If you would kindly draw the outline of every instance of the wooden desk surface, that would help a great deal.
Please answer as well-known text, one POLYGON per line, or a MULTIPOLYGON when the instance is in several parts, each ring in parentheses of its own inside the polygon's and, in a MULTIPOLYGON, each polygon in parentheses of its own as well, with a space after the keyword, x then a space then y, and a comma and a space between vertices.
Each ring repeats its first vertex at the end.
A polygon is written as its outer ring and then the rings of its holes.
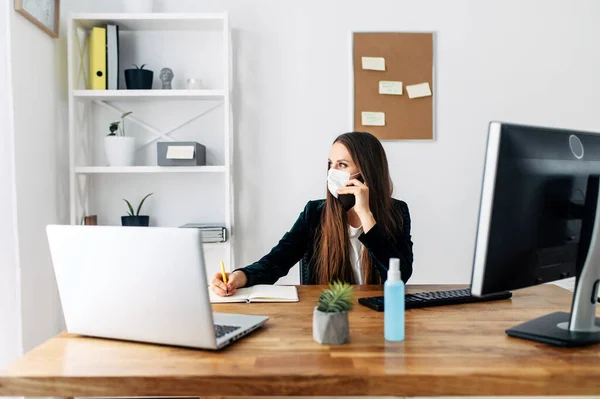
MULTIPOLYGON (((216 352, 87 338, 63 333, 38 347, 0 373, 0 396, 288 396, 341 396, 345 395, 364 396, 513 395, 600 395, 600 345, 573 349, 560 348, 512 338, 505 335, 505 329, 521 322, 558 310, 569 311, 571 293, 556 286, 544 285, 514 292, 512 300, 411 310, 406 314, 406 342, 389 344, 383 340, 383 314, 358 305, 350 314, 351 342, 341 346, 322 346, 312 340, 312 312, 320 287, 299 286, 300 303, 287 304, 214 304, 214 311, 269 315, 270 320, 265 327, 222 351, 216 352)), ((357 296, 381 295, 379 287, 358 287, 357 296)), ((410 287, 409 292, 443 289, 450 287, 410 287)))

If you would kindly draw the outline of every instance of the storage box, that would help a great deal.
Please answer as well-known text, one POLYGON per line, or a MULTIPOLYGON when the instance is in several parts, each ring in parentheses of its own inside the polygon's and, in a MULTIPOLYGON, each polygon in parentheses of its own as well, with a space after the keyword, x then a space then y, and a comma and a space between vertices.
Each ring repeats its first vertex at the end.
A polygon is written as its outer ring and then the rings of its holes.
POLYGON ((206 165, 206 147, 196 142, 157 142, 157 164, 160 166, 202 166, 206 165))

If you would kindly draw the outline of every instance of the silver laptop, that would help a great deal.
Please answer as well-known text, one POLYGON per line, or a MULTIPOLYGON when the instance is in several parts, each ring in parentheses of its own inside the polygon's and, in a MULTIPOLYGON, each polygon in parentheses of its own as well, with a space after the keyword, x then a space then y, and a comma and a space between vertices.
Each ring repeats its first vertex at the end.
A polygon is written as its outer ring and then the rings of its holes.
POLYGON ((263 325, 269 319, 265 316, 213 313, 209 298, 201 235, 197 229, 141 227, 49 225, 47 232, 54 269, 68 332, 82 335, 198 348, 209 349, 220 349, 263 325))

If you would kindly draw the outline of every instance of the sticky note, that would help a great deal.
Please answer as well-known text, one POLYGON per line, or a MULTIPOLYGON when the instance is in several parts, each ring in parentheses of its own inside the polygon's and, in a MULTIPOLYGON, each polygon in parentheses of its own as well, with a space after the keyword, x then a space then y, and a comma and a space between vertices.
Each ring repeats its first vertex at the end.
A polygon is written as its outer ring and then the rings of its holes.
POLYGON ((194 159, 194 150, 195 150, 194 146, 168 146, 167 150, 166 159, 194 159))
POLYGON ((361 117, 362 115, 362 125, 365 126, 385 126, 385 113, 383 112, 362 112, 361 117))
POLYGON ((409 98, 417 98, 430 96, 432 95, 428 81, 424 83, 422 83, 414 85, 407 85, 406 88, 409 98))
POLYGON ((379 94, 397 95, 401 95, 403 94, 402 89, 402 82, 396 81, 380 81, 379 84, 379 94))
POLYGON ((362 57, 362 69, 365 70, 370 70, 385 71, 385 59, 382 57, 362 57))

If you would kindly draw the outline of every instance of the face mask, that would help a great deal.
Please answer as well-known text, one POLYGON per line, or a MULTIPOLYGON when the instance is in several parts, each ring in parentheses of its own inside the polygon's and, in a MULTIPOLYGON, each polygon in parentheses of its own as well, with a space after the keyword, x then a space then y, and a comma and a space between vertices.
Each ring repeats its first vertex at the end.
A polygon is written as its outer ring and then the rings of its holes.
MULTIPOLYGON (((355 204, 355 196, 352 194, 344 194, 338 195, 337 190, 345 186, 346 183, 352 178, 359 175, 359 173, 351 176, 349 173, 335 169, 331 168, 328 172, 327 182, 328 188, 331 194, 340 201, 341 205, 345 212, 352 208, 355 204)), ((359 178, 361 181, 363 180, 359 178)))
POLYGON ((350 174, 346 172, 331 168, 328 172, 327 181, 328 188, 331 194, 336 198, 338 198, 337 190, 345 186, 346 182, 348 182, 350 178, 350 174))

